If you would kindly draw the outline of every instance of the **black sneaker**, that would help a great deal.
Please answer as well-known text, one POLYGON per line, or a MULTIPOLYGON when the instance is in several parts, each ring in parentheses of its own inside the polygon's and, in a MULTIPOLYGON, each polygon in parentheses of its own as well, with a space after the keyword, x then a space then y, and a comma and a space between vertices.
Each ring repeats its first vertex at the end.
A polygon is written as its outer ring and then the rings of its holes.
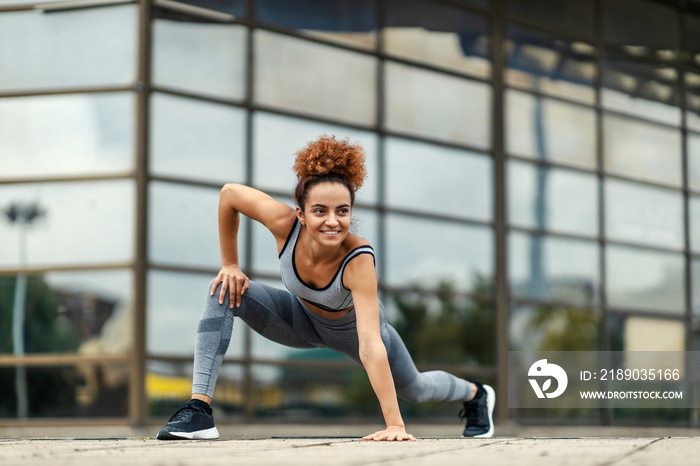
POLYGON ((207 403, 199 400, 190 400, 171 417, 168 423, 158 432, 157 439, 162 440, 205 439, 216 439, 220 436, 216 427, 215 427, 211 409, 207 403))
POLYGON ((474 382, 477 387, 477 392, 475 396, 472 400, 463 402, 464 407, 459 414, 460 418, 466 419, 466 425, 462 435, 465 437, 482 438, 488 438, 492 437, 494 433, 494 429, 492 416, 495 404, 495 392, 491 386, 484 385, 479 382, 474 382))

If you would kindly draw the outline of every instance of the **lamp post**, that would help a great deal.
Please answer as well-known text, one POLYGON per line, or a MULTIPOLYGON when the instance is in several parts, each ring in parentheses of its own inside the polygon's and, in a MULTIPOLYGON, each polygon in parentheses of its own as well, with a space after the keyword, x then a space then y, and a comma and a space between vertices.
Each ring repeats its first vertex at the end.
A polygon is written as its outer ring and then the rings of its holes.
MULTIPOLYGON (((19 225, 19 270, 16 281, 14 294, 12 335, 13 339, 13 355, 18 356, 25 355, 24 344, 24 321, 26 286, 27 277, 25 273, 26 263, 26 238, 29 227, 34 221, 45 213, 36 203, 13 203, 3 210, 10 223, 19 225)), ((17 401, 17 418, 24 418, 28 417, 28 403, 26 377, 26 367, 20 363, 16 368, 15 388, 17 401)))

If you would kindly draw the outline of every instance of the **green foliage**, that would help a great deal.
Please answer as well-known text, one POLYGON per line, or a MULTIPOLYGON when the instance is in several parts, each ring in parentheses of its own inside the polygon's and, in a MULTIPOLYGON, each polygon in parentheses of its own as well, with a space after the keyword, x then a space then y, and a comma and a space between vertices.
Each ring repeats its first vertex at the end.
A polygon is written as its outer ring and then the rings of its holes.
MULTIPOLYGON (((48 353, 73 352, 78 349, 80 341, 76 331, 59 317, 59 301, 57 293, 39 276, 30 276, 27 280, 24 327, 25 353, 48 353)), ((27 374, 30 416, 49 416, 70 415, 76 406, 75 391, 78 380, 77 371, 72 367, 59 367, 43 368, 28 367, 27 374)), ((0 353, 13 353, 12 324, 12 316, 15 293, 16 276, 2 276, 0 280, 0 353)), ((13 416, 15 412, 15 369, 10 368, 0 370, 0 416, 13 416)))
POLYGON ((527 330, 532 333, 537 334, 539 342, 536 349, 540 351, 594 351, 598 349, 598 314, 590 309, 576 307, 572 306, 566 307, 550 305, 540 305, 536 309, 528 323, 527 330))
POLYGON ((483 277, 475 276, 474 296, 468 301, 454 291, 454 285, 447 281, 439 283, 436 295, 437 304, 432 306, 428 298, 419 293, 395 294, 393 298, 401 318, 392 323, 402 338, 413 358, 418 362, 433 362, 458 364, 475 363, 482 365, 489 365, 494 363, 495 319, 494 301, 491 294, 492 288, 490 281, 483 277))

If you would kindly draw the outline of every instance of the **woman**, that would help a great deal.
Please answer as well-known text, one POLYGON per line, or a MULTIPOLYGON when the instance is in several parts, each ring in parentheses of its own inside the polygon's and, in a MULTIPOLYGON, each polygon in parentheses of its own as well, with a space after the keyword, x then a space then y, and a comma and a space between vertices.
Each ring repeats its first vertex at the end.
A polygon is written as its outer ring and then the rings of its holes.
POLYGON ((414 436, 406 432, 396 395, 411 402, 440 401, 464 401, 462 416, 467 419, 463 435, 469 437, 491 437, 493 433, 492 414, 495 402, 494 389, 478 382, 471 383, 442 371, 418 372, 397 332, 386 321, 385 310, 378 297, 374 252, 367 241, 350 232, 352 208, 356 191, 363 183, 366 174, 363 149, 358 145, 323 135, 296 153, 295 169, 298 181, 294 196, 298 207, 294 209, 253 188, 228 184, 221 191, 219 207, 219 231, 222 268, 212 283, 198 328, 195 352, 192 399, 181 408, 159 432, 158 439, 201 439, 218 438, 210 405, 219 368, 231 337, 234 316, 240 317, 254 330, 270 340, 295 348, 327 347, 342 352, 363 366, 381 406, 387 428, 365 436, 365 440, 415 440, 414 436), (250 281, 239 267, 237 241, 240 213, 261 223, 274 235, 279 253, 282 279, 289 292, 250 281))

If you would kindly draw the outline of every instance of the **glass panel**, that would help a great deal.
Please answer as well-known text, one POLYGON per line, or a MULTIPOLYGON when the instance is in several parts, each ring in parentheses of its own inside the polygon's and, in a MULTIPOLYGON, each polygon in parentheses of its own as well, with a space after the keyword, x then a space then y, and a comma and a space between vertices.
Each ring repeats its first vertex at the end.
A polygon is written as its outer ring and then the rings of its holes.
POLYGON ((572 105, 526 93, 508 89, 506 93, 506 141, 508 153, 540 160, 546 160, 593 169, 596 165, 596 128, 595 113, 593 109, 572 105))
POLYGON ((700 134, 688 133, 687 139, 688 169, 688 183, 690 188, 696 190, 700 191, 700 134))
POLYGON ((510 351, 595 351, 599 349, 599 330, 600 314, 593 310, 582 307, 543 304, 536 306, 521 306, 511 309, 510 330, 510 351))
POLYGON ((630 182, 608 179, 605 188, 605 208, 606 232, 609 239, 620 241, 627 241, 647 245, 682 249, 684 243, 683 224, 683 201, 681 192, 645 186, 630 182))
POLYGON ((435 287, 449 283, 455 290, 462 291, 474 290, 486 283, 489 287, 493 276, 493 236, 491 228, 467 226, 449 222, 427 220, 390 213, 387 217, 387 269, 387 282, 393 286, 417 286, 421 288, 435 287))
POLYGON ((385 51, 390 54, 453 70, 487 78, 491 74, 490 53, 491 42, 490 35, 490 25, 486 16, 470 12, 455 5, 419 0, 408 3, 398 0, 389 0, 385 5, 385 25, 382 31, 385 51))
POLYGON ((387 202, 390 207, 424 211, 433 214, 440 214, 457 217, 467 217, 487 221, 492 219, 493 204, 492 195, 492 161, 490 157, 459 150, 393 138, 388 138, 386 145, 386 167, 387 179, 385 184, 387 202))
POLYGON ((700 65, 700 36, 695 32, 700 30, 700 15, 697 15, 698 11, 698 0, 694 0, 696 4, 696 14, 683 14, 683 17, 685 29, 685 43, 686 49, 689 53, 689 59, 692 64, 700 65))
POLYGON ((18 370, 26 377, 26 395, 29 418, 115 417, 126 417, 128 413, 130 366, 123 364, 82 363, 75 366, 8 368, 0 368, 0 415, 4 418, 17 418, 17 396, 15 388, 15 375, 18 370))
POLYGON ((156 175, 186 178, 220 183, 231 182, 241 182, 245 180, 245 149, 246 117, 244 109, 158 93, 154 93, 152 97, 151 130, 150 147, 151 145, 150 170, 156 175))
MULTIPOLYGON (((149 356, 181 356, 188 357, 193 355, 198 324, 205 301, 209 296, 209 284, 215 278, 215 274, 196 274, 150 270, 148 276, 147 329, 147 349, 149 356)), ((240 320, 235 319, 231 341, 227 354, 232 357, 240 357, 243 353, 243 345, 245 326, 240 320)))
POLYGON ((178 0, 179 3, 183 3, 202 8, 218 11, 236 16, 243 16, 245 13, 246 0, 227 0, 223 1, 219 0, 178 0))
POLYGON ((693 251, 700 251, 700 196, 692 195, 689 198, 690 231, 690 246, 693 251))
POLYGON ((633 316, 627 316, 612 314, 608 320, 608 326, 610 338, 610 351, 672 351, 681 352, 685 351, 685 331, 683 323, 679 321, 633 316))
POLYGON ((599 249, 597 243, 546 236, 530 235, 512 231, 509 236, 509 280, 513 294, 538 299, 570 302, 590 306, 598 302, 600 286, 599 269, 599 249))
POLYGON ((524 162, 510 160, 507 165, 508 199, 508 219, 511 224, 534 229, 595 236, 598 232, 598 197, 597 180, 595 176, 562 169, 540 167, 524 162))
POLYGON ((0 99, 0 153, 2 157, 1 178, 94 175, 129 172, 134 169, 135 109, 134 95, 130 93, 111 93, 107 94, 74 94, 0 99))
MULTIPOLYGON (((595 81, 597 72, 595 48, 588 43, 561 38, 536 30, 509 24, 507 45, 508 67, 505 74, 506 82, 511 85, 548 94, 590 103, 595 102, 595 81)), ((527 2, 530 7, 537 5, 537 2, 527 2)))
POLYGON ((507 3, 509 15, 550 28, 558 29, 570 34, 592 37, 594 24, 593 0, 539 0, 535 1, 527 0, 509 0, 507 3))
POLYGON ((304 112, 323 117, 337 119, 360 124, 375 124, 376 78, 376 59, 364 55, 259 30, 255 30, 255 103, 298 112, 304 112))
MULTIPOLYGON (((700 73, 685 72, 686 92, 686 104, 687 108, 686 117, 687 118, 686 123, 689 128, 700 131, 700 73)), ((697 56, 700 57, 700 52, 697 56)))
POLYGON ((604 55, 602 89, 602 103, 605 108, 674 125, 680 125, 681 120, 680 103, 680 95, 678 85, 678 73, 675 68, 661 64, 649 64, 629 57, 615 55, 609 53, 604 55))
POLYGON ((41 275, 24 276, 18 280, 17 276, 0 276, 0 353, 77 353, 88 356, 108 354, 130 354, 132 341, 132 297, 133 276, 130 270, 102 270, 81 272, 51 272, 41 275), (23 317, 23 347, 15 347, 12 336, 14 323, 13 308, 15 300, 24 295, 23 317))
POLYGON ((5 12, 0 15, 0 89, 16 90, 62 87, 125 85, 132 83, 136 78, 138 23, 138 7, 133 4, 108 7, 63 11, 59 14, 46 14, 41 10, 5 12))
POLYGON ((377 203, 378 177, 378 142, 375 134, 334 125, 275 115, 257 111, 254 115, 253 130, 254 171, 253 182, 257 187, 287 192, 292 196, 297 180, 292 168, 294 163, 294 153, 322 134, 335 135, 339 139, 349 138, 352 143, 358 143, 365 149, 367 177, 363 185, 356 195, 356 202, 369 203, 377 203))
POLYGON ((603 40, 610 44, 625 47, 629 53, 634 54, 645 53, 654 55, 658 58, 673 58, 673 52, 678 51, 679 25, 678 13, 671 7, 647 0, 604 0, 602 7, 602 24, 603 40))
MULTIPOLYGON (((437 294, 408 292, 392 294, 386 304, 390 322, 400 335, 415 363, 467 365, 492 365, 495 361, 495 304, 492 299, 481 296, 470 298, 454 293, 450 285, 444 285, 437 294)), ((491 290, 485 285, 483 290, 475 290, 487 293, 491 290)))
POLYGON ((278 25, 286 28, 295 29, 305 34, 332 41, 370 48, 376 47, 376 27, 374 19, 376 6, 374 0, 326 0, 322 2, 310 2, 306 0, 257 0, 257 20, 278 25))
POLYGON ((484 148, 491 147, 491 89, 488 85, 394 63, 388 61, 386 65, 386 120, 387 128, 412 134, 435 138, 451 142, 468 144, 484 148))
MULTIPOLYGON (((184 265, 196 267, 218 269, 221 263, 218 233, 218 205, 220 192, 218 189, 198 187, 154 181, 149 185, 149 259, 160 264, 177 265, 184 265)), ((241 264, 245 263, 245 220, 242 220, 239 230, 239 259, 241 264)))
POLYGON ((22 264, 37 266, 104 263, 129 261, 133 259, 135 222, 135 188, 132 180, 0 185, 0 207, 4 210, 14 208, 19 215, 14 222, 0 222, 0 268, 21 268, 22 264), (26 220, 33 218, 28 225, 26 220))
POLYGON ((245 64, 247 33, 246 28, 242 26, 200 22, 196 20, 191 21, 156 19, 153 23, 153 81, 155 85, 191 91, 195 93, 227 98, 243 99, 245 91, 245 64))
POLYGON ((684 273, 684 260, 681 254, 645 251, 626 247, 609 245, 607 249, 606 267, 607 287, 607 296, 609 305, 619 307, 653 311, 657 312, 680 313, 684 311, 685 282, 684 273))
POLYGON ((610 173, 615 173, 626 177, 630 177, 667 184, 680 187, 682 181, 681 168, 681 131, 645 123, 633 119, 608 115, 604 115, 603 121, 604 129, 603 146, 605 170, 610 173))
MULTIPOLYGON (((297 367, 285 367, 262 365, 252 365, 253 396, 256 415, 262 418, 301 420, 339 418, 350 416, 368 416, 376 414, 378 407, 377 399, 372 390, 364 370, 359 366, 332 368, 327 367, 319 368, 309 364, 297 367)), ((326 348, 319 348, 299 354, 299 358, 318 360, 324 364, 337 360, 344 364, 347 358, 341 354, 326 348)), ((297 359, 296 354, 288 359, 297 359)))
MULTIPOLYGON (((695 316, 700 315, 700 260, 692 260, 691 264, 692 288, 692 312, 695 316)), ((695 348, 694 351, 700 351, 700 348, 695 348)))

